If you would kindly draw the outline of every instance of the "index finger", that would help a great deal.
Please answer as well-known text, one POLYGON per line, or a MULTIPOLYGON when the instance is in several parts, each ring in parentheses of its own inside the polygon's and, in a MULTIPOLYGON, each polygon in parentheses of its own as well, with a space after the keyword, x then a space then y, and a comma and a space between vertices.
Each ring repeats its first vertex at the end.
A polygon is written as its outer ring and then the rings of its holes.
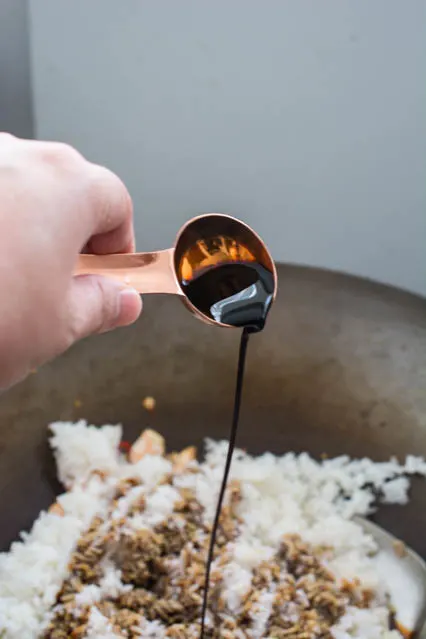
POLYGON ((91 165, 91 171, 89 191, 89 204, 93 212, 90 230, 90 236, 86 238, 86 251, 97 254, 103 254, 133 252, 135 248, 135 240, 133 222, 133 206, 130 194, 121 179, 111 171, 98 165, 91 165))

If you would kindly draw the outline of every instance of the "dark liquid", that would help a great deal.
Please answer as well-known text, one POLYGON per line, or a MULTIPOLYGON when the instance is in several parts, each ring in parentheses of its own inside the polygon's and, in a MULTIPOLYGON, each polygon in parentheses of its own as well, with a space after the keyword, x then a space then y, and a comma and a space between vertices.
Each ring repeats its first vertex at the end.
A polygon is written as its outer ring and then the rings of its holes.
POLYGON ((207 560, 201 620, 200 639, 205 639, 205 622, 208 600, 211 567, 221 511, 234 451, 239 420, 247 348, 250 334, 262 330, 272 302, 274 287, 274 278, 272 273, 259 264, 250 262, 237 262, 217 266, 201 272, 188 283, 183 283, 187 296, 194 305, 205 314, 220 322, 243 328, 240 345, 232 422, 227 455, 210 541, 207 560))
POLYGON ((249 327, 254 331, 262 330, 271 304, 274 290, 274 278, 272 273, 260 264, 253 262, 233 262, 211 267, 199 273, 189 282, 181 283, 188 298, 195 307, 211 318, 222 323, 245 328, 249 327))

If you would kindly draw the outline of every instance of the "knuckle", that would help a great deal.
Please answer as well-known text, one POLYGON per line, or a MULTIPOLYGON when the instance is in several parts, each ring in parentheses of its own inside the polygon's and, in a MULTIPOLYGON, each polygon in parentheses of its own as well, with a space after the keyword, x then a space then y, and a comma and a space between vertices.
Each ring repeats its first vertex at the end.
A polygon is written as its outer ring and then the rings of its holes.
POLYGON ((98 278, 94 278, 92 281, 92 288, 95 301, 94 306, 95 310, 92 329, 96 333, 102 332, 108 323, 108 318, 110 310, 110 306, 108 297, 106 294, 105 287, 102 279, 98 278))
POLYGON ((98 289, 98 296, 100 297, 99 308, 99 316, 97 322, 96 332, 102 332, 111 329, 118 315, 118 298, 115 290, 110 288, 109 286, 105 286, 106 282, 102 279, 99 279, 96 285, 98 289))
POLYGON ((16 165, 17 159, 16 153, 18 148, 19 143, 23 142, 17 138, 9 133, 0 131, 0 151, 2 155, 1 159, 3 169, 6 165, 10 167, 16 165))
POLYGON ((94 206, 102 217, 104 221, 104 226, 109 226, 109 219, 117 219, 117 212, 120 212, 120 216, 123 221, 133 216, 133 206, 131 197, 124 183, 115 173, 104 167, 93 165, 93 169, 91 174, 90 191, 90 198, 94 206))
POLYGON ((118 301, 111 289, 108 282, 101 277, 92 277, 90 275, 86 281, 87 288, 85 294, 87 302, 83 307, 76 309, 72 324, 72 329, 70 337, 73 343, 82 337, 92 334, 98 334, 104 332, 110 328, 113 324, 117 314, 118 301))
POLYGON ((1 131, 0 132, 0 143, 4 143, 13 141, 18 139, 13 135, 7 132, 1 131))
POLYGON ((60 142, 51 142, 47 143, 43 143, 39 150, 45 163, 57 169, 64 170, 74 170, 81 166, 85 161, 79 152, 70 145, 60 142))
POLYGON ((120 203, 129 208, 131 208, 131 199, 127 189, 122 181, 115 173, 104 167, 97 167, 93 173, 92 186, 95 192, 101 200, 106 198, 111 199, 112 195, 116 205, 120 203))

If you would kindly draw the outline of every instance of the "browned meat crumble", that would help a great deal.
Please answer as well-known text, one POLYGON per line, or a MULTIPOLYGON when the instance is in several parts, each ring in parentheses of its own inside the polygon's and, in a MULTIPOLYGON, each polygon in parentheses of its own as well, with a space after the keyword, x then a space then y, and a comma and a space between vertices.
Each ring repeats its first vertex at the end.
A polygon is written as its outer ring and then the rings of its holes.
MULTIPOLYGON (((143 513, 146 507, 146 499, 142 495, 130 505, 127 515, 114 518, 113 514, 121 500, 127 497, 129 490, 139 485, 139 480, 126 480, 119 485, 108 515, 105 519, 95 518, 89 529, 80 539, 70 561, 69 574, 58 595, 50 624, 44 634, 44 639, 81 638, 87 634, 90 606, 78 605, 75 597, 87 586, 99 584, 103 574, 103 562, 109 561, 121 571, 121 582, 133 588, 114 597, 102 599, 94 604, 109 621, 112 629, 119 637, 137 638, 143 636, 143 620, 161 622, 165 629, 165 636, 176 639, 190 639, 198 637, 208 542, 210 529, 204 522, 202 507, 191 490, 179 488, 181 497, 170 516, 151 530, 146 527, 136 531, 128 525, 129 517, 143 513)), ((228 504, 222 512, 212 575, 209 608, 210 622, 207 635, 210 639, 249 639, 249 632, 254 626, 263 595, 271 593, 271 605, 263 636, 278 639, 332 639, 330 629, 344 613, 347 606, 368 607, 371 601, 371 593, 354 584, 339 585, 324 565, 322 558, 328 549, 310 547, 297 536, 285 536, 277 553, 271 560, 261 563, 253 572, 251 587, 245 596, 238 615, 232 613, 224 596, 223 569, 232 557, 232 542, 237 538, 240 524, 237 513, 237 506, 240 499, 240 485, 234 481, 228 488, 228 504)), ((174 485, 174 474, 170 474, 163 482, 174 485)))

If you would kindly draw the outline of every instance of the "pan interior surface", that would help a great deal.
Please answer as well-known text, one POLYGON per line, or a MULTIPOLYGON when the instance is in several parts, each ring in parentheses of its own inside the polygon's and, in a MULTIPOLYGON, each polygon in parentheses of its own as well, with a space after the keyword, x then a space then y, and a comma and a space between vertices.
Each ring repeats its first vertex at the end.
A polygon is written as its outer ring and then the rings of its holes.
POLYGON ((360 517, 354 519, 374 538, 380 549, 376 558, 377 569, 381 579, 387 586, 395 612, 395 617, 401 629, 418 634, 423 629, 426 618, 426 563, 413 551, 405 546, 401 548, 400 541, 372 522, 360 517))
MULTIPOLYGON (((411 294, 352 277, 313 269, 280 265, 278 269, 280 291, 264 333, 253 338, 249 352, 238 446, 254 453, 269 451, 278 454, 306 451, 316 457, 341 455, 386 460, 395 454, 401 460, 408 454, 426 456, 426 301, 411 294)), ((47 442, 47 425, 52 421, 85 419, 97 425, 123 423, 125 439, 134 440, 143 428, 150 427, 160 431, 174 450, 193 444, 201 448, 204 438, 227 439, 232 403, 239 336, 237 331, 221 331, 194 320, 174 297, 147 297, 143 316, 135 326, 83 342, 3 396, 0 402, 0 502, 2 511, 1 548, 6 550, 21 530, 28 529, 41 510, 49 506, 60 489, 47 442), (142 406, 145 396, 155 397, 157 410, 148 413, 142 406)), ((426 558, 426 493, 420 479, 413 487, 409 505, 382 508, 375 519, 382 526, 426 558)))

